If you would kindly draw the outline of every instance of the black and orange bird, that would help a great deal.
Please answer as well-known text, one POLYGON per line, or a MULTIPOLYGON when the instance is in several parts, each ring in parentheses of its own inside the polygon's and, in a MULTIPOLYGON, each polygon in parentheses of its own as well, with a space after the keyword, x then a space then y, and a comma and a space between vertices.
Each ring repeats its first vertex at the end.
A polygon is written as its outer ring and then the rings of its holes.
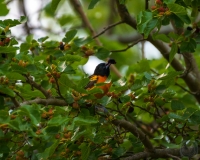
POLYGON ((111 85, 111 82, 109 83, 105 83, 108 77, 109 77, 110 73, 110 65, 112 64, 116 64, 116 61, 113 59, 109 59, 107 63, 101 63, 97 65, 94 71, 93 75, 92 75, 88 78, 90 79, 89 83, 85 86, 85 89, 89 90, 95 87, 97 87, 103 90, 103 93, 99 93, 95 94, 96 99, 97 98, 101 98, 108 92, 111 85), (106 84, 98 85, 97 86, 95 85, 99 83, 104 83, 106 84))

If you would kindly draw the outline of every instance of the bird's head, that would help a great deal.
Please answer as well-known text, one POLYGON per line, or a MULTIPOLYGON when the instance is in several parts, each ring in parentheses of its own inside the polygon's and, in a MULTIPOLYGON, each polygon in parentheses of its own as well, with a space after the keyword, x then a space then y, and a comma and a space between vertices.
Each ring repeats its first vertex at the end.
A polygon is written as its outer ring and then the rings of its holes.
POLYGON ((116 61, 113 59, 109 59, 107 63, 101 63, 97 65, 95 69, 94 74, 95 75, 107 76, 108 77, 110 73, 110 65, 112 64, 116 64, 116 61))

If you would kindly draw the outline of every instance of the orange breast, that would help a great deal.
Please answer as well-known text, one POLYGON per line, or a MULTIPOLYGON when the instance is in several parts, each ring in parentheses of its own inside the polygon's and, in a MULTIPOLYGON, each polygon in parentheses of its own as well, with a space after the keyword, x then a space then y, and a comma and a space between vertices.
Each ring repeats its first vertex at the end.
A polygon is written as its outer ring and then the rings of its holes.
MULTIPOLYGON (((108 93, 106 92, 108 92, 111 85, 111 83, 106 83, 106 84, 98 86, 97 87, 102 89, 104 92, 105 93, 100 94, 102 93, 98 93, 94 95, 96 96, 94 97, 101 98, 106 94, 108 93)), ((102 77, 103 76, 98 76, 97 84, 98 83, 104 83, 106 81, 107 77, 106 76, 102 77)))

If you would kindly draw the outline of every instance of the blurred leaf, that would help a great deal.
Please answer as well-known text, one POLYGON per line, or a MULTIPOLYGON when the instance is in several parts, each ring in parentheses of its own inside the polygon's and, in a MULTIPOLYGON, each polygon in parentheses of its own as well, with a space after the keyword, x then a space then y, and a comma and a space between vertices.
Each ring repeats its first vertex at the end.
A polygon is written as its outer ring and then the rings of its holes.
POLYGON ((180 120, 184 120, 182 121, 186 120, 181 116, 174 113, 169 113, 168 116, 170 118, 180 120))
POLYGON ((42 43, 43 42, 49 38, 48 36, 40 38, 37 40, 42 43))
MULTIPOLYGON (((4 97, 0 95, 0 110, 1 110, 5 109, 4 102, 4 97)), ((1 91, 0 93, 1 95, 1 91)))
POLYGON ((73 40, 75 41, 73 41, 76 46, 79 47, 87 44, 93 41, 94 40, 90 37, 86 37, 88 38, 77 38, 73 40))
POLYGON ((110 51, 104 48, 99 48, 95 54, 98 58, 104 60, 110 55, 110 51))
POLYGON ((81 159, 84 160, 88 160, 88 158, 90 154, 91 150, 89 145, 85 143, 82 143, 79 147, 81 150, 81 159))
POLYGON ((31 105, 33 106, 29 105, 25 105, 21 107, 20 106, 20 110, 23 112, 30 118, 32 123, 36 126, 40 123, 41 117, 40 113, 38 109, 38 107, 31 105))
POLYGON ((56 141, 49 147, 45 149, 43 153, 38 153, 37 155, 38 159, 48 159, 54 152, 58 146, 59 144, 59 140, 56 141))
POLYGON ((164 80, 171 79, 176 77, 182 73, 182 71, 170 71, 170 72, 163 76, 162 74, 162 77, 158 78, 161 80, 164 80))
POLYGON ((8 9, 6 4, 2 1, 0 3, 0 9, 1 7, 0 12, 0 16, 5 16, 9 13, 9 9, 8 9))
POLYGON ((48 126, 52 125, 57 126, 59 126, 68 121, 70 119, 67 117, 62 117, 61 115, 57 115, 59 116, 56 116, 49 120, 47 124, 48 126))
POLYGON ((76 73, 74 69, 70 66, 69 65, 67 66, 66 67, 63 72, 63 73, 70 74, 75 74, 76 73))
POLYGON ((89 116, 81 117, 83 116, 79 117, 81 116, 77 117, 74 118, 74 123, 77 125, 87 125, 94 124, 98 123, 98 121, 95 117, 89 116))
POLYGON ((9 47, 7 46, 0 46, 0 53, 9 53, 16 52, 18 49, 18 47, 14 47, 10 46, 9 47))
POLYGON ((55 134, 59 133, 59 132, 61 128, 61 126, 51 126, 53 125, 45 127, 44 131, 45 131, 47 135, 51 134, 55 134))
POLYGON ((67 43, 71 41, 75 36, 77 34, 77 30, 73 29, 75 30, 71 30, 67 32, 66 31, 65 38, 62 40, 67 43))
POLYGON ((25 16, 21 16, 20 19, 20 23, 23 23, 27 22, 27 17, 25 16))
POLYGON ((199 114, 200 116, 200 111, 197 111, 193 114, 192 114, 190 118, 189 118, 193 124, 200 124, 200 118, 199 114))
POLYGON ((61 0, 52 0, 51 5, 51 9, 55 12, 59 3, 61 0))
POLYGON ((0 85, 0 93, 6 94, 7 95, 11 97, 14 97, 15 96, 15 92, 11 89, 5 86, 0 85))
POLYGON ((171 63, 174 58, 174 57, 178 50, 178 47, 176 43, 172 43, 171 49, 169 55, 169 62, 171 63))
POLYGON ((165 34, 157 34, 153 35, 153 37, 155 40, 159 39, 157 40, 162 40, 164 42, 169 43, 170 42, 170 38, 165 34))
POLYGON ((9 80, 14 81, 20 80, 25 81, 26 80, 24 76, 23 76, 17 72, 8 72, 6 75, 6 76, 9 80))
POLYGON ((172 110, 181 110, 185 109, 185 107, 183 103, 181 101, 177 100, 172 100, 171 102, 171 106, 172 110))
POLYGON ((21 24, 18 20, 14 19, 16 20, 9 19, 5 19, 7 20, 0 20, 0 26, 4 28, 7 26, 11 27, 21 24))
POLYGON ((91 0, 89 5, 88 8, 89 9, 93 9, 95 6, 100 0, 91 0))

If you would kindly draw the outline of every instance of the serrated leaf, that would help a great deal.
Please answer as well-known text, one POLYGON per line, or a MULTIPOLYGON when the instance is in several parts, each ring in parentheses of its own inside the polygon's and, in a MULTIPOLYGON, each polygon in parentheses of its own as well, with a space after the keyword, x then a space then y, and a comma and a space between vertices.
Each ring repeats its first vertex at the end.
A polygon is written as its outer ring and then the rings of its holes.
POLYGON ((89 9, 93 9, 95 6, 100 0, 91 0, 89 5, 88 8, 89 9))
POLYGON ((195 40, 194 39, 190 39, 187 41, 183 41, 181 44, 180 49, 181 53, 187 52, 191 52, 189 53, 194 52, 195 52, 196 47, 197 45, 195 40))
POLYGON ((177 100, 172 100, 171 102, 171 106, 172 110, 181 110, 185 109, 185 107, 183 103, 181 101, 177 100))
POLYGON ((169 3, 171 4, 167 4, 168 7, 170 11, 177 15, 186 15, 187 13, 185 9, 186 8, 178 4, 174 3, 169 3))
POLYGON ((169 62, 171 63, 174 57, 178 50, 178 47, 176 43, 172 43, 171 49, 169 55, 169 62))
POLYGON ((99 48, 95 54, 98 58, 103 60, 107 58, 110 54, 110 51, 104 48, 99 48))
POLYGON ((69 42, 74 38, 77 33, 77 30, 73 29, 75 30, 71 30, 67 32, 66 31, 64 42, 68 43, 69 42))
POLYGON ((146 11, 142 11, 142 13, 141 11, 137 17, 137 28, 139 32, 144 34, 144 38, 147 38, 151 31, 156 27, 158 23, 158 19, 157 18, 153 18, 153 13, 151 12, 146 11))

